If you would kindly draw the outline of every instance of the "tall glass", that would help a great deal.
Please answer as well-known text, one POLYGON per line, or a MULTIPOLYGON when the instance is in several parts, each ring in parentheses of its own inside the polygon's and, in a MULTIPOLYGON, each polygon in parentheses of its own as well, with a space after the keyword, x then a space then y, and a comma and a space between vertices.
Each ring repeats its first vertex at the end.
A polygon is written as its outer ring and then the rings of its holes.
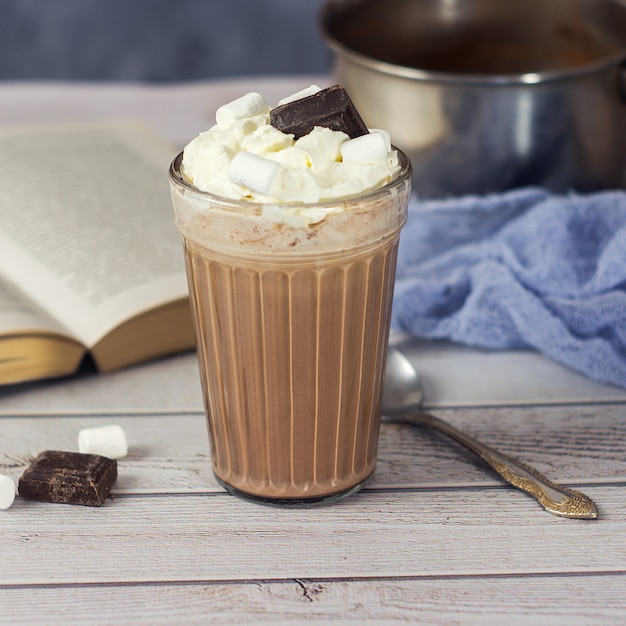
POLYGON ((177 224, 183 240, 214 474, 228 491, 253 500, 278 504, 311 504, 336 499, 359 490, 372 475, 376 463, 381 400, 399 233, 406 219, 411 180, 411 165, 400 151, 401 172, 390 183, 378 190, 354 197, 305 206, 315 223, 307 225, 297 213, 304 205, 275 206, 231 200, 196 190, 181 174, 182 153, 170 166, 170 183, 177 224))

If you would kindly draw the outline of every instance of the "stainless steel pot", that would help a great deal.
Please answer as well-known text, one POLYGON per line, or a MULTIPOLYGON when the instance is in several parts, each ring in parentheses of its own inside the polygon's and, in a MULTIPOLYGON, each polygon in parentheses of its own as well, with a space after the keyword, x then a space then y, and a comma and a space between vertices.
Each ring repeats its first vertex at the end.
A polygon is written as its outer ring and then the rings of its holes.
POLYGON ((626 187, 626 5, 616 0, 330 0, 322 10, 320 24, 325 40, 335 54, 335 79, 346 87, 368 126, 389 129, 394 143, 408 153, 414 165, 414 188, 424 197, 483 193, 530 185, 541 185, 556 191, 626 187))

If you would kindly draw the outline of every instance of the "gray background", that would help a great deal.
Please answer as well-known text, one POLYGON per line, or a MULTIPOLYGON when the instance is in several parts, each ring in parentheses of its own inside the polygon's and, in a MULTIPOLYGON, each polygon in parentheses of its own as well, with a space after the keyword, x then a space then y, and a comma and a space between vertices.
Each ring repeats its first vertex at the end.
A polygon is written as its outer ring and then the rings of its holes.
POLYGON ((322 73, 330 69, 330 55, 319 33, 317 16, 324 0, 0 0, 0 80, 29 79, 90 80, 183 81, 232 76, 271 74, 322 73))

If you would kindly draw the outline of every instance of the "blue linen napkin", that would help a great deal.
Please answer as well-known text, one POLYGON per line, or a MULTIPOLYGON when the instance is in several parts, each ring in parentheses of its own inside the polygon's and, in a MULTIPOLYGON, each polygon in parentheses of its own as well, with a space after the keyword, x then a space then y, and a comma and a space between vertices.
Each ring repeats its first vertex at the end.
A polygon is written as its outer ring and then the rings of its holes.
POLYGON ((409 218, 401 236, 392 320, 392 326, 423 338, 446 339, 471 345, 499 349, 532 348, 596 380, 626 388, 626 191, 605 191, 588 194, 555 195, 539 188, 523 188, 491 196, 469 196, 453 199, 422 201, 413 197, 409 210, 409 218))

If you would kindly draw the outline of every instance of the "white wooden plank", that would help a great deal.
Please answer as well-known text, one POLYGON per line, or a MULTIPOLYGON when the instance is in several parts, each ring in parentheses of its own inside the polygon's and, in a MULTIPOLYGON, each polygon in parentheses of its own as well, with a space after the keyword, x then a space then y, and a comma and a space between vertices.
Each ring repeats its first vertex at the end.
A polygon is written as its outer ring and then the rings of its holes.
POLYGON ((626 612, 626 574, 566 577, 554 576, 437 579, 332 581, 324 580, 256 581, 252 583, 205 583, 82 587, 0 588, 0 624, 10 626, 41 624, 66 626, 73 623, 147 625, 152 626, 223 624, 304 624, 323 623, 360 625, 371 621, 377 624, 402 622, 435 626, 458 624, 481 626, 488 624, 562 626, 623 625, 626 612))
MULTIPOLYGON (((77 450, 77 432, 82 428, 118 423, 125 428, 130 446, 128 457, 119 461, 119 478, 115 488, 115 493, 184 493, 222 491, 212 475, 207 431, 203 415, 92 416, 0 418, 0 471, 17 480, 32 458, 44 449, 77 450)), ((452 423, 493 446, 533 464, 548 477, 569 485, 626 481, 626 404, 562 407, 444 410, 437 412, 452 423)), ((384 424, 381 429, 378 466, 370 488, 429 488, 500 485, 503 481, 473 455, 439 433, 400 424, 384 424)))
POLYGON ((201 411, 203 406, 196 355, 192 352, 161 359, 105 374, 95 374, 85 368, 78 376, 63 379, 0 387, 0 415, 32 415, 42 413, 82 414, 86 412, 109 414, 143 412, 178 411, 201 411))
POLYGON ((416 365, 425 387, 424 404, 437 407, 470 406, 526 405, 530 403, 555 404, 578 402, 626 401, 626 390, 592 380, 580 373, 568 368, 537 352, 528 350, 508 351, 481 349, 448 342, 429 342, 398 334, 392 338, 393 343, 404 351, 416 365))
MULTIPOLYGON (((425 387, 425 404, 432 407, 486 406, 579 403, 626 401, 626 391, 590 380, 536 353, 479 350, 459 345, 411 340, 402 344, 418 368, 425 387)), ((131 367, 125 370, 102 375, 85 371, 79 376, 61 380, 6 387, 0 387, 0 415, 15 414, 26 415, 46 411, 72 414, 90 412, 109 413, 142 411, 151 412, 167 411, 176 412, 201 411, 203 406, 196 357, 193 352, 131 367)))
MULTIPOLYGON (((122 494, 221 492, 212 474, 207 432, 203 415, 143 415, 145 416, 95 417, 85 416, 0 418, 0 471, 17 480, 32 458, 44 449, 76 450, 79 429, 116 422, 123 425, 129 441, 129 456, 119 461, 119 478, 114 492, 122 494)), ((544 407, 438 411, 439 415, 491 445, 533 464, 548 477, 567 484, 620 482, 626 480, 626 404, 574 407, 544 407)), ((503 481, 473 455, 445 437, 431 431, 398 424, 384 424, 381 429, 378 467, 370 488, 426 488, 500 485, 503 481)))
POLYGON ((548 573, 623 572, 626 555, 623 527, 626 522, 626 497, 621 487, 589 487, 588 494, 600 504, 602 519, 594 521, 566 520, 546 513, 532 499, 510 488, 389 493, 368 491, 331 506, 314 509, 278 509, 246 502, 226 494, 171 496, 119 497, 100 509, 19 501, 3 516, 0 540, 4 584, 36 584, 167 581, 212 581, 289 578, 329 578, 548 573))

